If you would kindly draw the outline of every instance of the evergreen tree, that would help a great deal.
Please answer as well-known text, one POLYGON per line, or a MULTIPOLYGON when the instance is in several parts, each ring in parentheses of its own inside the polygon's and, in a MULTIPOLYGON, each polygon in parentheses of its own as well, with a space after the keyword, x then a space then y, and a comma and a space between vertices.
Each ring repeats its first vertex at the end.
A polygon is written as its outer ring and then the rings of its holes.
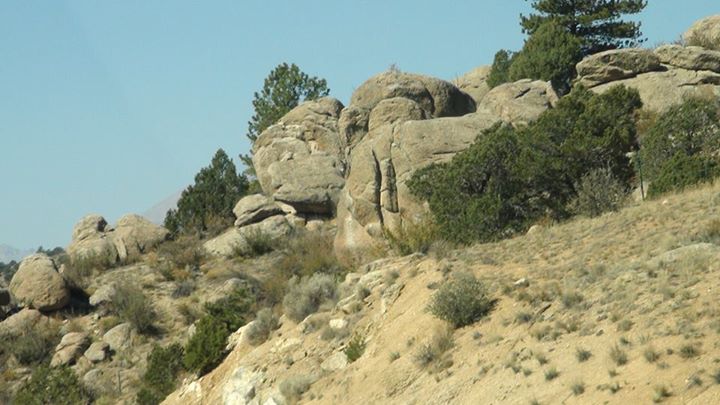
POLYGON ((501 84, 509 82, 509 71, 512 64, 514 55, 511 51, 505 50, 500 50, 495 54, 493 63, 486 82, 491 89, 501 84))
POLYGON ((181 233, 197 233, 203 236, 217 232, 232 224, 234 217, 232 210, 239 199, 247 193, 248 187, 247 176, 237 173, 235 165, 223 150, 219 149, 214 156, 209 167, 202 168, 195 178, 195 183, 183 191, 177 205, 177 209, 168 210, 165 220, 165 227, 174 235, 181 233))
MULTIPOLYGON (((317 99, 328 95, 329 91, 326 80, 316 77, 311 77, 294 64, 283 63, 274 68, 265 80, 262 90, 254 93, 253 107, 255 112, 248 124, 247 136, 252 145, 263 131, 275 123, 288 112, 297 106, 303 101, 317 99)), ((240 155, 241 160, 248 168, 247 173, 254 175, 254 171, 250 155, 240 155)))
POLYGON ((570 90, 571 81, 575 74, 575 66, 581 56, 581 41, 576 37, 572 35, 560 24, 552 20, 540 26, 538 30, 527 39, 523 48, 514 58, 508 74, 511 81, 527 78, 537 80, 550 81, 555 89, 564 94, 570 90))
POLYGON ((582 41, 581 52, 583 56, 611 49, 636 46, 642 42, 640 29, 641 23, 632 21, 625 21, 620 18, 624 15, 640 13, 647 5, 647 0, 532 0, 532 7, 539 13, 521 17, 521 25, 525 33, 532 35, 538 31, 543 24, 551 20, 555 21, 565 27, 569 33, 582 41))

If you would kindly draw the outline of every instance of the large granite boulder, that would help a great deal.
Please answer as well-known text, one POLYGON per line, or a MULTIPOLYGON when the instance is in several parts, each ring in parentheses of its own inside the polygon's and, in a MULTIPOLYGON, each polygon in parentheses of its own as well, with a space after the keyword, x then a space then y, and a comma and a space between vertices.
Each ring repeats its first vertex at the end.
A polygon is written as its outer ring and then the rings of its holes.
POLYGON ((1 342, 18 337, 26 333, 30 330, 37 329, 47 329, 53 321, 48 317, 44 315, 38 310, 27 308, 25 308, 20 311, 10 316, 1 322, 0 323, 0 342, 1 342))
POLYGON ((344 184, 345 166, 345 141, 339 136, 337 124, 343 105, 337 100, 325 97, 318 100, 306 102, 295 108, 261 134, 253 145, 253 163, 258 179, 265 194, 296 209, 298 213, 333 215, 338 195, 344 184))
POLYGON ((640 74, 654 71, 663 70, 659 58, 651 50, 638 48, 629 48, 627 49, 621 49, 611 50, 591 55, 585 58, 577 64, 576 68, 580 82, 587 87, 592 87, 600 84, 619 80, 634 77, 640 74))
POLYGON ((58 272, 58 268, 53 260, 45 254, 34 254, 23 259, 18 270, 11 280, 9 288, 11 293, 20 304, 42 311, 51 311, 61 309, 70 302, 70 291, 64 279, 58 272))
POLYGON ((689 97, 706 97, 710 94, 720 98, 720 74, 708 71, 698 71, 676 68, 665 71, 644 73, 632 78, 607 83, 591 88, 595 92, 602 93, 617 85, 624 85, 638 90, 643 102, 643 108, 652 111, 661 112, 672 106, 680 103, 689 97))
POLYGON ((133 214, 128 214, 119 219, 111 237, 117 250, 119 260, 123 262, 130 258, 136 257, 146 252, 151 248, 166 240, 169 235, 169 231, 163 227, 155 224, 141 216, 133 214))
POLYGON ((55 349, 55 352, 50 362, 51 367, 54 367, 74 364, 77 359, 81 356, 89 344, 90 340, 88 334, 84 332, 72 332, 63 336, 60 342, 55 349))
POLYGON ((272 239, 279 239, 289 234, 293 228, 285 216, 281 215, 278 215, 267 218, 260 222, 238 228, 234 227, 222 234, 204 243, 203 246, 206 252, 212 255, 226 257, 235 255, 247 251, 249 247, 248 239, 259 235, 266 236, 272 239))
POLYGON ((261 194, 255 194, 241 198, 234 208, 233 212, 236 218, 235 225, 237 227, 253 224, 272 216, 284 214, 283 208, 270 198, 261 194))
POLYGON ((691 70, 705 70, 720 73, 720 51, 709 50, 701 47, 693 46, 684 47, 679 45, 665 45, 657 48, 655 52, 661 62, 671 66, 691 70))
POLYGON ((426 120, 397 120, 373 129, 352 151, 350 163, 351 169, 338 206, 337 231, 334 248, 339 257, 351 258, 372 247, 383 234, 384 229, 396 231, 403 221, 416 221, 418 216, 425 212, 424 204, 412 196, 407 186, 407 182, 415 171, 431 164, 445 162, 451 159, 456 153, 466 149, 482 131, 501 121, 499 117, 486 111, 461 116, 426 120))
POLYGON ((479 106, 484 96, 491 90, 487 83, 487 79, 491 70, 491 66, 480 66, 459 77, 454 81, 457 87, 464 92, 470 95, 479 106))
POLYGON ((155 224, 141 216, 133 214, 126 215, 119 219, 114 228, 109 227, 106 220, 101 216, 94 213, 81 219, 74 227, 71 242, 67 250, 72 260, 88 259, 109 264, 124 263, 146 252, 151 248, 167 239, 169 233, 165 228, 155 224))
POLYGON ((555 105, 559 98, 549 82, 535 81, 528 79, 524 79, 515 82, 502 84, 489 91, 478 105, 478 111, 485 111, 499 117, 506 122, 516 124, 525 124, 538 118, 541 113, 555 105))
POLYGON ((108 236, 112 229, 108 227, 108 223, 102 216, 95 214, 91 214, 80 219, 73 229, 71 242, 67 249, 68 253, 72 259, 85 258, 100 258, 112 262, 116 262, 118 253, 113 240, 108 236))
POLYGON ((691 45, 698 45, 706 47, 713 44, 715 45, 715 50, 720 50, 720 14, 706 17, 697 21, 682 35, 685 42, 691 45))
POLYGON ((350 106, 344 109, 340 118, 339 129, 341 135, 351 147, 355 145, 367 134, 370 114, 381 101, 398 97, 412 100, 425 112, 425 116, 434 118, 443 117, 461 116, 476 111, 474 99, 449 82, 439 79, 421 75, 400 72, 391 70, 377 75, 369 79, 355 90, 351 98, 350 106))

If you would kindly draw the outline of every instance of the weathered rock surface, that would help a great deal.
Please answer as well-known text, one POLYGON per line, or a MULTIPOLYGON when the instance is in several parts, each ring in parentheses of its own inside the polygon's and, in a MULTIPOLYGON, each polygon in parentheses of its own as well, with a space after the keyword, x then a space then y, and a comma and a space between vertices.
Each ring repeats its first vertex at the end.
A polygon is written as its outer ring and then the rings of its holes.
POLYGON ((337 199, 337 195, 344 184, 345 162, 345 140, 339 136, 337 122, 343 106, 338 100, 326 97, 318 100, 305 102, 288 113, 276 124, 270 127, 259 136, 253 147, 253 163, 260 183, 266 195, 272 196, 276 200, 289 204, 301 213, 332 215, 337 199))
POLYGON ((74 227, 71 242, 67 249, 68 254, 74 259, 80 258, 97 257, 107 258, 112 261, 117 260, 117 250, 114 243, 108 235, 112 230, 107 226, 107 222, 102 216, 95 214, 90 214, 80 219, 74 227))
POLYGON ((133 214, 123 216, 118 221, 111 237, 118 252, 119 259, 122 263, 130 257, 136 257, 141 254, 145 253, 151 248, 166 240, 169 234, 168 230, 153 223, 141 216, 133 214))
POLYGON ((125 263, 130 258, 136 257, 165 240, 169 233, 165 228, 161 227, 138 215, 132 214, 126 215, 119 219, 115 228, 107 227, 107 221, 101 216, 94 213, 83 218, 75 225, 71 242, 67 249, 68 254, 74 259, 89 258, 100 259, 109 263, 125 263))
POLYGON ((248 249, 248 244, 247 239, 259 233, 264 234, 274 239, 278 239, 290 233, 293 230, 285 216, 278 215, 267 218, 261 222, 239 228, 233 228, 218 236, 204 243, 204 248, 209 254, 219 256, 231 256, 236 252, 248 249))
POLYGON ((35 328, 44 328, 50 324, 51 320, 40 312, 34 309, 25 308, 0 322, 0 341, 20 336, 35 328))
POLYGON ((692 46, 685 47, 678 45, 664 45, 656 49, 655 52, 661 62, 670 66, 691 70, 705 70, 720 73, 720 51, 708 50, 702 47, 692 46))
POLYGON ((70 297, 70 292, 63 277, 58 273, 58 269, 54 261, 44 254, 35 254, 24 258, 12 279, 9 288, 11 293, 19 303, 43 311, 50 311, 60 309, 69 303, 70 297))
POLYGON ((617 85, 624 85, 639 91, 645 109, 659 112, 665 110, 673 105, 680 103, 689 97, 706 97, 710 95, 720 96, 720 74, 707 71, 696 71, 676 68, 661 72, 653 72, 641 74, 633 78, 607 83, 591 88, 596 92, 602 93, 617 85))
POLYGON ((103 335, 102 340, 109 345, 110 349, 117 352, 122 351, 131 346, 134 333, 133 327, 128 323, 122 323, 112 328, 103 335))
POLYGON ((77 358, 81 355, 90 342, 87 333, 81 332, 72 332, 63 336, 60 342, 55 349, 55 352, 50 363, 52 367, 54 367, 73 364, 77 358))
POLYGON ((235 226, 240 227, 259 222, 267 218, 272 216, 284 214, 282 208, 270 198, 261 194, 256 194, 244 197, 236 204, 233 210, 236 219, 235 226))
POLYGON ((621 49, 611 50, 588 56, 576 65, 576 69, 581 83, 588 87, 592 87, 600 84, 619 80, 637 76, 638 74, 662 70, 659 58, 651 50, 638 48, 630 48, 628 49, 621 49))
POLYGON ((687 42, 692 44, 696 43, 703 44, 716 44, 720 47, 720 14, 706 17, 695 22, 683 35, 683 39, 687 42))
POLYGON ((360 142, 368 132, 370 114, 384 99, 402 98, 414 101, 419 109, 423 110, 425 116, 429 118, 461 116, 475 111, 476 107, 473 99, 452 84, 443 80, 426 76, 393 71, 389 71, 376 75, 365 82, 352 94, 350 106, 343 110, 339 122, 339 130, 341 135, 352 148, 360 142))
POLYGON ((336 352, 321 363, 321 369, 326 372, 333 372, 344 369, 349 363, 346 355, 342 352, 336 352))
POLYGON ((478 105, 484 97, 490 90, 490 88, 487 84, 487 79, 491 70, 491 66, 480 66, 461 76, 455 80, 455 83, 459 89, 471 96, 478 105))
POLYGON ((110 283, 100 286, 89 298, 89 304, 93 306, 97 306, 111 303, 116 290, 114 283, 110 283))
POLYGON ((84 356, 90 361, 94 363, 100 362, 106 359, 110 351, 110 347, 108 343, 101 341, 92 343, 86 351, 85 350, 84 356))
POLYGON ((538 118, 540 114, 549 108, 553 107, 558 100, 558 96, 549 82, 535 81, 524 79, 516 82, 502 84, 489 91, 478 105, 478 112, 485 110, 500 117, 504 121, 514 124, 525 124, 538 118))
POLYGON ((223 404, 228 405, 245 405, 258 402, 252 402, 256 395, 256 386, 262 382, 264 375, 259 372, 253 372, 241 367, 235 370, 230 378, 225 384, 223 388, 223 404))

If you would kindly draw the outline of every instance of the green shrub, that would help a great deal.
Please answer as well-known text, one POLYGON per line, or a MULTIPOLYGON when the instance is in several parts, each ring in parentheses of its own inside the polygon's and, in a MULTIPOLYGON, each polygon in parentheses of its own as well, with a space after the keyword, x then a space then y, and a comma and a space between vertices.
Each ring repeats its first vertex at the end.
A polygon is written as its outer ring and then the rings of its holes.
POLYGON ((48 360, 54 352, 54 349, 60 339, 58 331, 53 328, 48 329, 34 328, 28 328, 21 335, 9 340, 7 343, 8 352, 14 356, 21 365, 30 365, 42 363, 48 360))
POLYGON ((137 403, 141 405, 153 405, 158 404, 176 388, 178 372, 182 371, 183 347, 176 343, 164 348, 159 346, 155 346, 147 358, 147 367, 142 380, 142 387, 137 396, 137 403))
POLYGON ((156 332, 155 322, 157 321, 157 314, 153 308, 153 304, 139 287, 128 282, 116 284, 115 289, 111 302, 111 307, 118 317, 134 326, 139 333, 146 334, 151 334, 156 332))
POLYGON ((186 345, 183 359, 183 363, 186 369, 203 375, 210 371, 222 361, 227 353, 225 349, 228 336, 239 328, 246 324, 252 313, 254 301, 247 289, 242 288, 236 290, 228 296, 214 302, 205 305, 206 315, 196 323, 196 331, 186 345))
POLYGON ((526 41, 521 51, 516 54, 509 70, 509 75, 511 82, 526 78, 537 80, 550 81, 555 89, 564 94, 569 91, 572 80, 576 73, 575 66, 582 58, 581 48, 582 42, 579 38, 569 33, 567 29, 554 20, 550 20, 540 25, 537 29, 526 41))
POLYGON ((625 186, 629 186, 634 174, 627 155, 636 144, 634 113, 641 104, 637 91, 618 86, 601 95, 594 95, 580 86, 559 101, 556 107, 543 113, 537 121, 525 127, 515 128, 498 124, 481 134, 468 149, 455 155, 449 163, 433 165, 415 172, 408 184, 413 194, 429 202, 440 237, 455 242, 493 241, 526 229, 541 218, 562 219, 570 214, 570 202, 576 195, 574 184, 593 169, 606 168, 625 186))
POLYGON ((184 367, 189 371, 199 373, 199 375, 203 375, 215 368, 224 358, 226 354, 225 350, 227 337, 231 334, 226 324, 211 316, 205 316, 196 323, 196 331, 186 345, 183 360, 184 367))
POLYGON ((285 398, 292 404, 297 403, 305 392, 307 392, 314 381, 314 378, 307 376, 294 376, 283 380, 280 384, 279 389, 284 398, 285 398))
POLYGON ((164 224, 174 237, 183 234, 194 234, 202 236, 212 236, 231 226, 235 219, 232 211, 239 199, 247 193, 248 185, 248 180, 246 176, 238 173, 234 164, 223 150, 219 149, 212 158, 210 165, 200 170, 195 177, 194 183, 183 191, 175 209, 171 209, 167 213, 164 224))
POLYGON ((484 287, 480 281, 476 279, 473 275, 465 273, 459 273, 450 280, 444 283, 432 297, 429 307, 430 312, 437 317, 448 322, 456 328, 462 327, 473 323, 489 313, 493 305, 493 301, 488 298, 484 287))
POLYGON ((505 50, 500 50, 495 54, 492 66, 487 78, 486 82, 489 87, 493 88, 501 84, 506 83, 510 80, 509 75, 509 71, 512 64, 514 55, 511 51, 505 50))
POLYGON ((208 315, 225 324, 228 330, 233 332, 247 323, 252 315, 254 304, 254 298, 248 288, 238 288, 229 295, 211 303, 206 303, 205 308, 208 315))
POLYGON ((396 232, 392 232, 388 230, 385 231, 385 236, 392 250, 403 256, 415 253, 427 253, 430 249, 432 245, 438 238, 436 226, 429 215, 424 215, 417 221, 405 220, 396 232))
POLYGON ((274 251, 277 247, 278 243, 272 235, 259 228, 256 228, 245 232, 244 237, 246 244, 239 245, 233 249, 234 256, 254 257, 258 257, 274 251))
POLYGON ((641 146, 640 155, 644 179, 653 182, 661 175, 670 160, 677 157, 679 153, 693 157, 697 156, 706 159, 715 157, 720 149, 720 103, 716 100, 710 100, 698 98, 691 98, 680 104, 671 107, 665 112, 659 115, 641 137, 641 146))
POLYGON ((363 354, 365 350, 366 346, 365 337, 361 335, 357 334, 350 341, 347 346, 344 350, 344 354, 345 354, 349 362, 353 362, 360 358, 363 354))
POLYGON ((620 208, 628 193, 627 187, 617 180, 608 169, 600 168, 591 171, 582 177, 575 185, 577 195, 571 203, 571 208, 574 213, 591 217, 595 217, 609 211, 616 211, 620 208))
POLYGON ((61 405, 78 405, 91 403, 92 397, 88 390, 81 384, 74 372, 69 367, 51 368, 44 366, 40 366, 33 373, 31 379, 20 388, 13 402, 19 405, 42 405, 46 404, 61 405))
POLYGON ((251 344, 256 345, 260 344, 266 341, 271 332, 278 328, 279 324, 278 319, 270 308, 264 308, 257 312, 255 319, 248 329, 247 334, 248 340, 251 344))
POLYGON ((650 185, 648 192, 648 197, 654 197, 667 192, 682 190, 689 186, 712 180, 720 174, 720 169, 716 160, 700 156, 689 156, 682 152, 678 152, 675 156, 666 163, 661 169, 658 175, 650 185))
POLYGON ((334 303, 337 298, 337 284, 334 278, 328 274, 318 273, 308 277, 303 277, 301 280, 296 277, 290 280, 287 293, 283 301, 283 307, 286 315, 291 319, 297 322, 301 321, 309 315, 318 311, 323 304, 330 303, 334 303))
MULTIPOLYGON (((162 260, 170 263, 170 269, 160 269, 165 274, 167 279, 172 280, 176 279, 173 270, 185 270, 198 271, 206 257, 200 238, 196 235, 181 235, 170 241, 165 242, 159 245, 157 249, 157 256, 162 260)), ((158 263, 158 266, 163 266, 163 263, 158 263)))

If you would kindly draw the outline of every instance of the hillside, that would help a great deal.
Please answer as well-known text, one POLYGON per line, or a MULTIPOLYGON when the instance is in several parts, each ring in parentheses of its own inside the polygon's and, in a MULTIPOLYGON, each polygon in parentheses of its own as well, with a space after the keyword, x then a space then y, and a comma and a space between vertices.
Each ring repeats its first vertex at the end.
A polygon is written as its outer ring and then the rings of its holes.
POLYGON ((720 15, 698 21, 685 35, 685 42, 649 48, 618 48, 587 55, 562 66, 573 89, 556 86, 558 82, 527 78, 490 85, 496 67, 479 67, 453 82, 391 68, 358 85, 347 105, 326 93, 289 107, 254 137, 251 159, 256 180, 243 175, 221 148, 180 197, 166 200, 176 207, 163 223, 130 213, 111 225, 101 214, 88 214, 75 223, 68 248, 32 254, 6 271, 11 280, 0 288, 0 403, 118 404, 391 404, 720 403, 720 312, 715 304, 720 275, 720 42, 720 15))
POLYGON ((262 346, 239 345, 215 371, 170 396, 165 403, 230 403, 227 398, 253 390, 260 403, 275 395, 283 381, 307 377, 312 382, 301 403, 426 403, 430 404, 459 403, 517 404, 542 403, 649 403, 656 398, 667 403, 706 404, 720 402, 720 349, 716 343, 720 325, 720 314, 714 304, 719 286, 720 230, 720 186, 716 185, 633 205, 617 213, 536 229, 531 234, 500 242, 431 255, 379 260, 348 276, 346 280, 358 280, 373 291, 357 313, 345 314, 340 303, 333 310, 311 317, 322 322, 337 318, 349 321, 349 330, 366 338, 365 354, 353 363, 335 370, 325 362, 347 345, 348 338, 326 342, 322 337, 322 325, 307 334, 302 332, 313 319, 299 325, 287 320, 262 346), (425 311, 435 286, 456 272, 471 272, 481 279, 497 303, 488 317, 476 324, 452 332, 453 346, 436 362, 424 367, 417 360, 423 346, 444 330, 444 324, 425 311), (589 352, 587 361, 578 360, 580 350, 589 352), (559 375, 548 382, 550 370, 556 370, 559 375), (571 391, 579 386, 585 391, 576 395, 571 391), (662 387, 670 397, 662 398, 662 387), (627 356, 625 365, 618 357, 627 356))
POLYGON ((0 262, 4 263, 8 263, 11 261, 18 261, 29 254, 33 253, 33 249, 19 249, 8 245, 2 244, 0 247, 0 262))

